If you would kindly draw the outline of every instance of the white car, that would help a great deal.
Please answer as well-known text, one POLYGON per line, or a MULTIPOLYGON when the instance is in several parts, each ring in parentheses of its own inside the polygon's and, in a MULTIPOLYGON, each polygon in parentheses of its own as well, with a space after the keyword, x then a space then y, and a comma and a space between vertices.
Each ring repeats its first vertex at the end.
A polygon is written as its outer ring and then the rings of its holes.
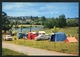
POLYGON ((12 40, 12 39, 11 35, 6 35, 4 38, 4 40, 12 40))
POLYGON ((49 36, 47 35, 42 34, 40 35, 36 37, 35 36, 35 40, 48 40, 49 38, 49 36))

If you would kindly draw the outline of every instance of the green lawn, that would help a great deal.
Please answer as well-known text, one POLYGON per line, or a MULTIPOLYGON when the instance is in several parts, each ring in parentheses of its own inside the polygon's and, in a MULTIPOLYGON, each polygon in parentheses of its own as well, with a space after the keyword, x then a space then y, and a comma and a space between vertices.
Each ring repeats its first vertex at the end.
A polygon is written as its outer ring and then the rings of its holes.
MULTIPOLYGON (((17 40, 9 41, 5 41, 7 42, 14 43, 15 44, 27 46, 31 47, 44 49, 47 50, 55 51, 67 53, 72 54, 77 54, 78 56, 78 52, 79 48, 78 50, 79 44, 77 43, 72 43, 58 42, 50 42, 49 40, 39 41, 31 40, 17 39, 17 40)), ((68 34, 74 36, 78 39, 78 35, 77 31, 78 27, 67 27, 65 28, 56 28, 59 30, 57 31, 64 32, 67 36, 68 34)), ((48 34, 52 33, 50 29, 44 29, 44 31, 48 34)), ((15 37, 18 38, 16 37, 18 36, 13 36, 13 40, 15 37)))
POLYGON ((2 48, 2 56, 28 56, 26 55, 22 53, 21 53, 11 50, 4 48, 2 48))
MULTIPOLYGON (((66 27, 64 28, 55 28, 59 31, 57 32, 63 32, 67 35, 71 35, 76 37, 78 39, 79 38, 78 35, 80 33, 77 33, 79 28, 80 27, 66 27)), ((48 34, 52 33, 51 29, 42 29, 48 34)))
MULTIPOLYGON (((37 26, 42 27, 42 25, 18 25, 19 29, 21 26, 25 28, 29 28, 30 26, 34 27, 37 26)), ((15 25, 12 26, 15 27, 15 25)))

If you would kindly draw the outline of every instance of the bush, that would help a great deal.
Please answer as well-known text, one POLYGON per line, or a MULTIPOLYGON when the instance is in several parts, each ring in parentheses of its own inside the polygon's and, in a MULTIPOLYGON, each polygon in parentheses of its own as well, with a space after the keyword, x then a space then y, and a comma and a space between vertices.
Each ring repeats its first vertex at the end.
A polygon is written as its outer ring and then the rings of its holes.
POLYGON ((44 23, 44 27, 47 28, 53 28, 55 25, 55 20, 53 19, 49 19, 51 20, 46 20, 44 23))
POLYGON ((79 24, 79 20, 77 19, 67 19, 66 22, 68 27, 73 26, 78 26, 79 24))
POLYGON ((61 27, 65 27, 66 25, 66 20, 65 15, 60 15, 59 18, 54 19, 54 18, 46 20, 44 23, 44 27, 47 28, 53 28, 54 26, 61 27))

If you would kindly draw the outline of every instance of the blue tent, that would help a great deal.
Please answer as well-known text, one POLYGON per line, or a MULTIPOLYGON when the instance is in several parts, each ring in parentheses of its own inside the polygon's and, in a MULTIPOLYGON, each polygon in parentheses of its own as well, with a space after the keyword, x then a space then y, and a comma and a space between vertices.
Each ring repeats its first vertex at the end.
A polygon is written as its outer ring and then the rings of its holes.
POLYGON ((66 39, 66 35, 62 32, 58 32, 56 33, 51 35, 51 39, 49 40, 54 41, 56 42, 57 41, 64 41, 66 39))

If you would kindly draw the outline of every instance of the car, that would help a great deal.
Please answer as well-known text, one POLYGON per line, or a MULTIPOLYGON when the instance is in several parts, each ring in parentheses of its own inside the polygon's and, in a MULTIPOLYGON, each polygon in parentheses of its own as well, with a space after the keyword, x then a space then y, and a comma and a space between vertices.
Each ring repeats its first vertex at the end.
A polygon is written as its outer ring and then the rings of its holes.
POLYGON ((35 40, 45 40, 49 39, 49 36, 47 35, 42 34, 40 35, 36 37, 35 36, 35 40))
POLYGON ((4 40, 6 40, 9 41, 7 40, 12 41, 12 39, 11 35, 6 35, 4 38, 4 40))
POLYGON ((22 32, 18 32, 17 35, 19 39, 22 39, 23 37, 23 33, 22 32))

